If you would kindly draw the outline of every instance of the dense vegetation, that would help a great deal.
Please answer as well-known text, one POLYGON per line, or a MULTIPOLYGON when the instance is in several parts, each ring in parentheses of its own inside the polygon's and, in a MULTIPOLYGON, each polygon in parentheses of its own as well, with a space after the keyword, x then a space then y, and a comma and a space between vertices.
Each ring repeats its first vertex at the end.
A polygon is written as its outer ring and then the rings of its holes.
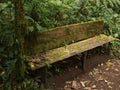
MULTIPOLYGON (((100 18, 104 19, 105 23, 105 33, 106 33, 120 39, 120 0, 21 0, 24 5, 25 15, 26 20, 27 18, 28 24, 28 31, 23 35, 29 34, 29 32, 32 32, 42 30, 46 30, 54 27, 61 26, 74 23, 83 22, 91 20, 99 19, 100 18)), ((18 74, 23 78, 26 73, 28 78, 28 73, 26 72, 25 63, 24 53, 20 54, 22 55, 17 55, 19 51, 19 45, 15 45, 18 44, 20 39, 16 37, 16 33, 15 30, 16 24, 14 24, 15 20, 16 20, 15 15, 15 6, 14 1, 17 1, 15 0, 1 0, 0 3, 0 81, 5 84, 5 88, 8 88, 5 90, 13 90, 12 88, 17 89, 17 85, 19 89, 22 88, 27 88, 31 90, 37 90, 38 85, 35 81, 31 79, 17 78, 18 74), (23 79, 22 85, 13 81, 18 80, 20 83, 23 79), (17 73, 16 68, 16 67, 20 69, 17 73), (18 62, 18 58, 23 61, 18 62), (19 67, 15 65, 23 65, 19 67), (17 63, 21 63, 22 64, 17 64, 17 63)), ((116 47, 119 47, 120 45, 119 39, 118 41, 112 43, 112 46, 113 54, 119 56, 120 50, 116 47)))

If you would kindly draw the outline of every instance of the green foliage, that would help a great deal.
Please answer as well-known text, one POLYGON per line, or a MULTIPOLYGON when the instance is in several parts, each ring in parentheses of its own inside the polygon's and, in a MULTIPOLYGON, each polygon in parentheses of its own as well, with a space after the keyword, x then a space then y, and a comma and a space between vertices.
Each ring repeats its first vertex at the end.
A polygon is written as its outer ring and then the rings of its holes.
POLYGON ((15 30, 14 21, 14 13, 13 6, 12 2, 8 1, 4 1, 6 2, 0 3, 1 10, 0 8, 0 81, 3 82, 4 86, 4 89, 7 90, 13 90, 13 88, 17 88, 17 86, 18 86, 16 82, 18 82, 22 81, 25 73, 23 73, 27 70, 26 69, 24 62, 24 57, 21 55, 18 56, 20 57, 15 57, 17 56, 19 47, 16 48, 16 46, 18 42, 18 41, 15 36, 16 36, 14 30, 15 32, 14 28, 15 30))
POLYGON ((9 78, 9 74, 11 71, 10 69, 14 66, 9 67, 11 62, 15 61, 13 59, 14 55, 14 51, 13 47, 14 43, 14 35, 13 30, 12 30, 14 26, 11 22, 12 22, 12 17, 8 16, 11 15, 9 11, 10 11, 11 7, 9 7, 10 3, 11 2, 6 2, 8 3, 0 3, 0 7, 2 7, 1 11, 0 12, 0 60, 1 58, 0 62, 0 66, 4 68, 1 68, 0 70, 4 73, 0 74, 1 79, 3 80, 7 80, 9 78), (7 71, 7 75, 6 73, 7 71))
POLYGON ((39 90, 39 86, 37 82, 32 79, 25 79, 22 84, 22 89, 33 90, 39 90))
MULTIPOLYGON (((106 33, 115 37, 119 39, 118 40, 112 43, 114 56, 116 52, 118 57, 120 53, 120 50, 118 50, 120 47, 120 0, 24 0, 24 8, 26 12, 26 18, 29 22, 29 31, 32 32, 36 30, 43 30, 59 26, 61 26, 69 24, 93 20, 100 18, 104 19, 105 23, 105 33, 106 33)), ((24 64, 24 55, 19 57, 15 57, 18 52, 17 48, 15 48, 15 43, 16 45, 17 41, 15 38, 14 25, 14 6, 12 2, 11 1, 13 0, 1 0, 0 3, 0 81, 3 81, 3 83, 6 83, 6 90, 10 90, 13 87, 17 88, 17 86, 13 84, 11 84, 11 81, 15 79, 18 76, 24 76, 25 69, 26 67, 25 66, 21 67, 20 65, 24 64), (15 64, 18 63, 20 64, 15 64)), ((22 85, 23 88, 27 88, 31 90, 37 90, 38 85, 37 84, 34 80, 25 80, 22 85)), ((47 61, 46 64, 49 67, 51 67, 47 61)), ((22 80, 24 80, 18 77, 17 79, 22 80)), ((59 72, 58 68, 56 70, 59 72)), ((64 43, 65 45, 66 47, 66 43, 64 43)))
POLYGON ((12 47, 14 43, 13 39, 13 35, 12 31, 3 29, 0 29, 0 48, 1 46, 0 51, 0 56, 4 58, 13 58, 13 52, 12 47))
POLYGON ((115 11, 118 12, 119 12, 120 8, 119 10, 120 3, 119 0, 86 0, 86 2, 83 0, 45 0, 41 1, 37 0, 33 0, 29 1, 29 0, 25 3, 24 7, 25 7, 27 17, 29 17, 30 25, 30 31, 37 30, 42 30, 58 26, 60 26, 68 24, 80 22, 84 21, 93 20, 96 18, 101 17, 103 18, 104 17, 103 15, 106 10, 110 8, 115 11), (37 29, 36 27, 37 25, 37 29), (116 8, 118 9, 115 9, 116 8))
POLYGON ((49 0, 41 1, 41 2, 37 0, 32 0, 31 2, 27 2, 25 5, 25 9, 27 13, 28 16, 32 18, 31 19, 30 26, 35 27, 37 23, 37 27, 39 25, 40 28, 34 28, 35 30, 37 29, 39 30, 53 27, 60 26, 65 24, 66 23, 60 21, 64 19, 65 22, 65 18, 68 18, 68 14, 67 13, 70 7, 69 5, 63 3, 63 2, 59 0, 53 1, 55 0, 49 0), (32 22, 32 26, 31 24, 32 22))
POLYGON ((50 63, 47 61, 45 63, 47 67, 47 68, 51 68, 52 67, 50 63))

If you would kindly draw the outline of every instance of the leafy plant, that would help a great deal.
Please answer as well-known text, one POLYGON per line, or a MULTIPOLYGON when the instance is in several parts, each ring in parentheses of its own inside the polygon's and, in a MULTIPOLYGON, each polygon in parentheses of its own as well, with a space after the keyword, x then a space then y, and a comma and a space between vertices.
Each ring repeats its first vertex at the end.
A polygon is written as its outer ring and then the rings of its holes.
POLYGON ((17 38, 16 37, 14 21, 14 16, 13 3, 9 1, 5 1, 2 3, 0 3, 0 5, 2 8, 0 12, 0 67, 1 65, 0 74, 0 78, 4 85, 4 89, 7 90, 11 90, 15 89, 14 90, 18 88, 18 83, 16 83, 16 81, 18 82, 22 81, 23 78, 26 70, 24 62, 24 58, 23 55, 18 55, 19 51, 19 47, 18 44, 19 42, 17 38))
MULTIPOLYGON (((92 20, 94 20, 100 18, 104 19, 105 25, 105 33, 109 35, 111 35, 117 38, 118 38, 118 40, 112 43, 112 48, 114 55, 115 55, 119 56, 120 52, 120 50, 118 50, 120 47, 120 0, 72 0, 23 0, 26 18, 28 20, 29 30, 31 32, 48 29, 51 28, 64 25, 81 22, 92 20)), ((20 55, 18 58, 16 55, 18 53, 18 49, 14 45, 19 41, 16 38, 14 30, 15 25, 14 24, 15 18, 14 14, 15 10, 13 0, 1 0, 0 3, 0 80, 4 83, 6 83, 6 90, 10 90, 13 87, 17 88, 18 87, 10 82, 16 78, 11 76, 15 76, 15 74, 23 76, 25 70, 24 63, 24 55, 20 55), (23 62, 18 62, 18 59, 23 62), (23 67, 19 66, 23 64, 23 67), (22 72, 17 72, 20 70, 22 72), (15 64, 18 63, 20 64, 15 64)), ((21 85, 25 88, 33 90, 37 89, 38 85, 37 84, 34 80, 30 79, 31 80, 24 79, 26 80, 22 82, 25 83, 21 85)), ((49 67, 51 67, 47 61, 46 64, 49 67)), ((59 73, 59 69, 55 69, 58 71, 59 73)), ((18 77, 18 79, 22 80, 22 79, 18 77)))
POLYGON ((32 79, 25 79, 22 84, 22 89, 31 90, 39 90, 39 86, 37 82, 32 79))

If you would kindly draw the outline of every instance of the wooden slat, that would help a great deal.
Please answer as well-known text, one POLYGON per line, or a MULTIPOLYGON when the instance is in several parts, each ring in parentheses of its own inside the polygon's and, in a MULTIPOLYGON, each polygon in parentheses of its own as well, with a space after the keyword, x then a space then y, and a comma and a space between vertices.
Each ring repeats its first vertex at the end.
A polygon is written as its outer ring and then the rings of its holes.
POLYGON ((30 36, 26 38, 25 47, 26 55, 39 55, 39 53, 49 50, 57 48, 66 45, 64 44, 69 44, 82 40, 101 34, 103 31, 103 20, 95 20, 97 21, 82 22, 84 23, 73 24, 59 27, 51 29, 47 31, 37 32, 33 32, 35 33, 30 34, 30 36))
POLYGON ((42 58, 40 57, 32 59, 28 59, 31 60, 30 63, 31 69, 33 70, 35 69, 43 66, 47 64, 45 63, 49 63, 49 64, 59 61, 63 60, 67 58, 75 55, 79 53, 81 53, 85 51, 89 50, 102 45, 111 41, 115 40, 116 39, 110 36, 107 36, 103 34, 101 34, 99 35, 94 37, 81 41, 71 44, 65 47, 55 48, 57 49, 50 50, 42 55, 43 56, 42 58))

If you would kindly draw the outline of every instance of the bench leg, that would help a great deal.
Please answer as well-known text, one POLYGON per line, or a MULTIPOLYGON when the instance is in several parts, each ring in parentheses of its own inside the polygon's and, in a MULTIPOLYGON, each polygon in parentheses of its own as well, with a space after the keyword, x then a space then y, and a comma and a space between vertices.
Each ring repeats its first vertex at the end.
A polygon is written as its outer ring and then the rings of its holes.
POLYGON ((84 73, 86 70, 86 64, 87 56, 87 52, 84 52, 83 55, 82 65, 83 71, 84 73))
POLYGON ((41 80, 45 85, 47 82, 47 74, 48 70, 47 67, 44 67, 43 70, 43 72, 41 72, 41 78, 42 76, 41 80))

